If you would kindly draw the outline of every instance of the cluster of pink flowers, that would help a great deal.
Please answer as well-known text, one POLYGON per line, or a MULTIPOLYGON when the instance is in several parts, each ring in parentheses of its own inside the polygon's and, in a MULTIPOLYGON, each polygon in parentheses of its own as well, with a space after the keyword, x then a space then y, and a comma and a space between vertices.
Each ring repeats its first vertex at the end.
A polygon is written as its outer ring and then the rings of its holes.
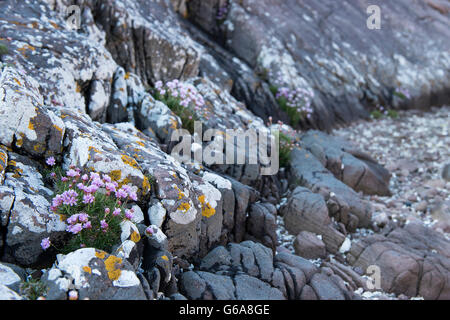
POLYGON ((301 88, 297 88, 292 90, 287 87, 279 87, 276 96, 277 99, 282 98, 286 98, 286 105, 291 108, 296 108, 297 112, 303 114, 306 118, 310 118, 314 111, 311 105, 312 100, 314 96, 314 91, 301 88))
MULTIPOLYGON (((61 176, 56 174, 58 169, 50 174, 56 183, 58 192, 52 200, 51 211, 67 216, 66 222, 67 226, 66 231, 85 239, 85 234, 94 239, 96 232, 108 232, 114 225, 114 231, 119 222, 124 219, 133 220, 134 209, 126 209, 127 201, 138 201, 136 189, 128 185, 119 186, 117 182, 112 180, 108 175, 94 172, 87 174, 82 172, 79 168, 72 166, 61 176)), ((41 246, 44 250, 49 248, 51 243, 49 238, 42 239, 41 246)), ((53 157, 46 160, 46 163, 50 166, 56 165, 53 157)), ((85 244, 83 239, 81 246, 85 244)))
POLYGON ((164 85, 162 81, 158 81, 155 83, 155 87, 158 92, 161 96, 170 97, 180 99, 180 105, 184 107, 192 106, 195 110, 199 110, 203 107, 205 103, 203 97, 193 85, 186 83, 180 81, 176 79, 168 82, 164 85))
POLYGON ((270 127, 278 131, 285 136, 289 140, 280 138, 279 140, 280 148, 283 148, 291 151, 296 147, 300 147, 299 142, 298 131, 280 121, 278 121, 275 125, 272 121, 272 117, 268 117, 269 120, 267 124, 270 127))
POLYGON ((410 99, 411 97, 409 90, 405 88, 401 87, 397 89, 396 89, 395 93, 398 95, 404 96, 406 99, 410 99))
POLYGON ((66 221, 68 225, 66 231, 70 232, 74 234, 78 234, 80 232, 84 229, 88 229, 92 228, 91 220, 90 222, 89 219, 89 215, 83 212, 70 216, 66 221))

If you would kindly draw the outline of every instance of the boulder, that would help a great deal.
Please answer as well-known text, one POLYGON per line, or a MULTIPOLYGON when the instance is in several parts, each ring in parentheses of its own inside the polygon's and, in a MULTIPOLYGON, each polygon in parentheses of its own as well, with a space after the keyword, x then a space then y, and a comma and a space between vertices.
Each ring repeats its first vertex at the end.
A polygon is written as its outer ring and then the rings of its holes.
POLYGON ((380 272, 381 288, 386 291, 411 297, 419 296, 425 299, 449 299, 450 285, 448 275, 450 268, 450 244, 444 236, 423 225, 419 222, 411 222, 402 227, 396 228, 387 235, 370 235, 353 244, 347 257, 350 264, 365 271, 370 266, 377 266, 380 272))
POLYGON ((145 300, 146 297, 141 284, 132 267, 126 260, 93 248, 83 248, 65 255, 58 255, 57 262, 51 269, 47 270, 43 277, 43 282, 49 286, 51 295, 47 297, 48 299, 55 298, 66 298, 68 290, 77 290, 80 301, 88 297, 91 300, 145 300))
POLYGON ((316 235, 310 232, 302 231, 296 237, 294 241, 294 248, 296 254, 307 259, 311 259, 324 258, 326 257, 326 250, 325 245, 321 239, 316 235))

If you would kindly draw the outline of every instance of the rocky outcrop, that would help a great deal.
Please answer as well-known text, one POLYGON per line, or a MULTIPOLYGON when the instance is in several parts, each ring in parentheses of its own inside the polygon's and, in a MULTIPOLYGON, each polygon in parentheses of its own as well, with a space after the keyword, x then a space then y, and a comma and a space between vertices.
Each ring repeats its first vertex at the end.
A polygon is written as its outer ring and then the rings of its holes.
POLYGON ((50 236, 57 238, 66 228, 65 224, 59 215, 50 211, 50 205, 49 197, 53 195, 52 191, 44 186, 43 178, 38 169, 39 165, 35 162, 29 159, 11 152, 10 151, 8 166, 4 185, 0 186, 0 209, 2 225, 2 238, 5 242, 3 243, 1 252, 3 261, 14 262, 24 265, 33 265, 39 263, 38 260, 43 251, 40 245, 41 239, 50 236))
POLYGON ((381 288, 389 292, 402 293, 408 296, 420 296, 426 299, 448 299, 450 294, 450 282, 449 278, 450 262, 450 244, 444 236, 417 222, 411 222, 403 227, 396 228, 385 235, 375 235, 364 238, 353 244, 347 257, 351 265, 359 267, 365 270, 370 266, 379 267, 381 288))
POLYGON ((320 299, 349 299, 353 297, 353 293, 348 290, 342 280, 334 274, 326 274, 309 261, 294 255, 283 253, 278 254, 274 257, 272 251, 260 244, 250 241, 245 241, 238 244, 230 244, 225 247, 220 246, 211 251, 201 262, 198 270, 185 272, 181 276, 181 290, 189 299, 268 300, 301 299, 315 300, 320 299))
MULTIPOLYGON (((409 0, 380 4, 381 29, 368 30, 367 24, 370 14, 365 13, 369 5, 361 1, 347 1, 339 5, 331 0, 323 2, 307 1, 300 4, 283 1, 260 1, 228 2, 215 0, 187 2, 187 11, 190 20, 216 39, 230 52, 261 75, 253 87, 263 87, 265 82, 274 86, 279 83, 295 88, 312 88, 316 96, 313 103, 315 111, 312 118, 300 125, 326 129, 336 124, 349 122, 368 115, 367 106, 391 104, 395 107, 418 106, 424 107, 449 101, 447 80, 449 71, 448 38, 448 20, 443 11, 437 10, 433 2, 410 4, 409 0), (398 98, 392 93, 400 88, 408 88, 413 98, 407 101, 398 98), (422 61, 419 67, 414 61, 422 61)), ((245 77, 234 74, 230 64, 221 60, 222 52, 209 45, 211 56, 219 56, 214 60, 218 66, 213 74, 219 76, 224 71, 233 76, 238 91, 242 88, 239 84, 245 77)), ((276 112, 266 110, 263 103, 253 100, 245 102, 261 117, 276 116, 276 112)), ((264 99, 265 105, 273 105, 271 99, 264 99)), ((212 69, 205 67, 205 74, 212 69)))
POLYGON ((80 300, 87 298, 94 300, 110 299, 117 300, 145 300, 146 298, 141 284, 133 269, 127 261, 112 255, 110 255, 103 251, 92 248, 85 248, 72 252, 67 255, 58 257, 57 264, 45 273, 42 280, 49 288, 49 299, 67 299, 69 290, 76 291, 80 300))

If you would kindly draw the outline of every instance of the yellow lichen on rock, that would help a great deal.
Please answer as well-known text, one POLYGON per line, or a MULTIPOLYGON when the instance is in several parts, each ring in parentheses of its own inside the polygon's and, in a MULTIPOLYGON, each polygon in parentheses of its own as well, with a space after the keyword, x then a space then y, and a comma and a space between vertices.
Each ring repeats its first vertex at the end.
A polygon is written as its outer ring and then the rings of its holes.
POLYGON ((115 181, 117 182, 120 181, 122 173, 121 174, 121 170, 112 170, 109 174, 110 178, 115 181))
POLYGON ((180 206, 176 209, 178 210, 186 212, 190 209, 190 204, 186 202, 182 202, 180 206))
POLYGON ((91 274, 92 271, 90 267, 89 266, 85 266, 82 268, 84 272, 91 274))
POLYGON ((140 237, 139 233, 138 233, 135 231, 134 231, 131 233, 130 240, 136 243, 140 241, 141 237, 140 237))
POLYGON ((121 274, 121 270, 117 266, 117 265, 122 263, 122 259, 112 255, 110 255, 104 262, 106 270, 107 270, 109 279, 113 281, 118 280, 121 274))
POLYGON ((100 259, 104 259, 106 255, 106 252, 102 251, 96 251, 95 254, 96 257, 100 259))
POLYGON ((124 163, 136 169, 138 168, 138 164, 135 159, 127 155, 123 154, 121 158, 124 163))
POLYGON ((215 210, 215 209, 211 207, 211 205, 207 202, 205 200, 205 195, 202 195, 198 197, 199 202, 201 203, 202 211, 202 215, 208 218, 214 215, 216 211, 215 210))

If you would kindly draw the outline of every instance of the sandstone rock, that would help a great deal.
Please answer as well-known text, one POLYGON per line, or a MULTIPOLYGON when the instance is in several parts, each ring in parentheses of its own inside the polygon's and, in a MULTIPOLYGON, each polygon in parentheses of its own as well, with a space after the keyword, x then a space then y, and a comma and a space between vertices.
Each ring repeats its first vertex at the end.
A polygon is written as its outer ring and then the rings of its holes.
POLYGON ((378 235, 368 236, 353 244, 347 257, 350 263, 365 270, 372 265, 379 267, 381 275, 381 288, 387 292, 402 293, 410 297, 420 296, 426 299, 447 299, 450 291, 450 285, 447 275, 450 263, 450 246, 448 242, 443 236, 418 222, 412 222, 401 228, 397 228, 386 236, 378 235))
MULTIPOLYGON (((12 21, 1 25, 1 32, 4 37, 8 37, 9 54, 4 58, 4 62, 11 63, 24 70, 39 83, 44 105, 57 107, 64 106, 69 109, 84 112, 89 105, 103 108, 105 103, 109 102, 110 83, 117 66, 111 55, 101 43, 96 42, 97 39, 88 37, 84 34, 72 31, 67 28, 65 12, 63 7, 60 15, 52 12, 45 2, 56 2, 52 1, 44 1, 29 3, 17 3, 13 1, 3 1, 1 5, 1 14, 0 18, 4 21, 12 21), (89 92, 92 86, 100 89, 89 92)), ((44 128, 53 123, 44 120, 38 122, 44 128)), ((56 139, 59 135, 55 132, 50 135, 56 139)), ((26 117, 32 116, 35 112, 29 112, 26 117)), ((40 134, 39 139, 44 139, 45 135, 40 134)), ((64 132, 60 130, 60 137, 64 132)), ((89 24, 89 19, 84 21, 89 24)), ((58 125, 61 130, 65 129, 58 125)))
POLYGON ((247 224, 246 231, 247 229, 246 239, 256 241, 260 241, 264 245, 271 248, 274 252, 278 242, 276 232, 277 227, 276 220, 276 210, 274 206, 269 203, 256 203, 251 205, 249 214, 247 218, 247 224))
MULTIPOLYGON (((293 88, 315 89, 314 116, 300 124, 302 127, 311 126, 322 129, 329 129, 333 124, 346 123, 368 116, 365 106, 389 101, 394 107, 405 106, 433 105, 431 96, 437 96, 440 104, 445 103, 445 92, 449 89, 444 77, 448 72, 448 63, 450 56, 440 54, 449 48, 445 40, 448 36, 448 30, 444 27, 445 23, 445 11, 436 10, 434 5, 411 5, 406 1, 396 4, 389 4, 383 8, 399 18, 395 22, 387 20, 378 32, 366 32, 367 5, 358 5, 349 0, 337 9, 331 0, 321 3, 310 1, 302 3, 297 11, 282 1, 235 2, 225 5, 228 13, 220 19, 214 18, 218 11, 219 1, 206 1, 195 0, 188 3, 188 7, 197 10, 188 17, 211 36, 220 39, 227 50, 253 68, 260 71, 262 82, 274 85, 278 82, 293 88), (393 83, 395 87, 409 88, 412 99, 401 99, 392 94, 393 83), (421 45, 410 44, 409 35, 430 46, 425 57, 421 45), (424 14, 430 16, 436 23, 415 22, 424 14), (322 41, 331 34, 329 30, 335 30, 334 36, 328 41, 322 41), (424 62, 420 68, 414 64, 415 58, 424 62), (417 26, 403 34, 406 26, 417 26), (403 3, 410 8, 406 13, 403 9, 403 3), (348 23, 343 27, 341 22, 344 18, 348 23), (432 79, 436 81, 433 86, 428 85, 432 79), (439 75, 431 70, 442 70, 439 75), (377 72, 367 72, 367 66, 372 70, 377 72), (365 28, 354 28, 361 24, 365 28), (345 37, 346 41, 337 40, 345 37), (374 46, 379 49, 373 51, 374 46), (316 76, 305 77, 312 74, 316 76)), ((272 109, 268 112, 258 104, 248 105, 264 113, 264 119, 273 114, 272 109)), ((221 57, 220 51, 208 45, 210 55, 221 57)), ((224 69, 231 74, 233 67, 224 69)), ((266 99, 268 106, 272 101, 266 99)))
POLYGON ((297 187, 292 193, 287 203, 281 209, 286 228, 291 234, 296 235, 303 231, 308 231, 322 236, 322 239, 328 251, 333 252, 337 252, 344 241, 345 236, 334 227, 328 212, 327 206, 322 196, 314 193, 307 189, 302 187, 297 187))
POLYGON ((369 226, 371 214, 370 205, 360 198, 356 192, 346 185, 334 177, 334 175, 324 167, 321 162, 305 149, 295 148, 291 153, 291 166, 290 171, 292 176, 291 181, 297 185, 299 184, 306 187, 316 193, 322 194, 328 202, 327 205, 330 211, 330 215, 335 217, 336 220, 343 223, 349 231, 353 231, 357 227, 369 226))
POLYGON ((170 141, 173 131, 181 128, 181 119, 173 113, 163 102, 155 100, 150 94, 146 94, 142 99, 138 108, 136 120, 137 127, 143 131, 149 128, 156 133, 157 137, 164 143, 168 143, 170 141))
POLYGON ((295 253, 298 255, 307 259, 311 259, 324 258, 326 257, 326 250, 325 245, 322 240, 318 238, 315 234, 305 231, 301 231, 297 236, 294 242, 295 253))
POLYGON ((390 176, 389 172, 368 155, 360 151, 349 143, 343 140, 315 130, 310 130, 302 136, 301 145, 307 149, 318 159, 325 157, 326 161, 321 163, 340 180, 356 191, 362 191, 367 194, 375 194, 385 196, 390 195, 389 184, 389 180, 390 176))
POLYGON ((450 181, 450 164, 446 164, 443 169, 442 172, 442 178, 447 181, 450 181))

